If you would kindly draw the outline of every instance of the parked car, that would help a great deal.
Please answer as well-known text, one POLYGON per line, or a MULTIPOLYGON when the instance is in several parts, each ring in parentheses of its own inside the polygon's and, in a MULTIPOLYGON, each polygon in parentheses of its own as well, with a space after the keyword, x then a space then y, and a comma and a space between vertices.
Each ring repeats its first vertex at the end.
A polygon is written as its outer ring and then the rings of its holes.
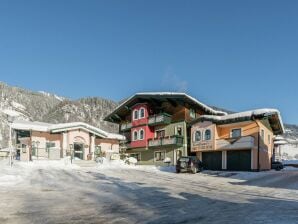
POLYGON ((278 171, 284 168, 284 165, 281 163, 283 162, 275 161, 271 163, 271 169, 274 169, 278 171))
POLYGON ((182 157, 177 160, 176 169, 176 173, 185 172, 191 172, 195 174, 196 173, 202 170, 203 166, 202 167, 202 162, 199 160, 194 156, 185 156, 183 157, 182 157))

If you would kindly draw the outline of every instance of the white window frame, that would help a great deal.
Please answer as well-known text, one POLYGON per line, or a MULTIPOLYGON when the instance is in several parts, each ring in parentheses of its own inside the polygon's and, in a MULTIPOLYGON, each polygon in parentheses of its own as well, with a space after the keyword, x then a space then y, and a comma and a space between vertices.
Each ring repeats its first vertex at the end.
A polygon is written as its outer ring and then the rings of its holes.
POLYGON ((138 113, 138 118, 141 119, 146 117, 145 114, 146 111, 144 107, 141 107, 138 112, 139 114, 138 113), (144 112, 144 116, 141 116, 141 110, 145 111, 144 112))
POLYGON ((184 136, 184 130, 182 126, 180 125, 176 126, 175 127, 175 135, 178 135, 178 128, 181 128, 181 132, 182 132, 180 136, 184 136))
POLYGON ((206 129, 204 131, 204 136, 203 137, 204 141, 210 141, 212 138, 212 132, 210 128, 206 129), (210 133, 210 139, 206 139, 206 133, 209 129, 210 133))
POLYGON ((138 134, 138 140, 144 140, 145 138, 145 130, 143 129, 139 129, 138 134), (143 131, 143 138, 141 138, 141 131, 143 131))
POLYGON ((163 162, 166 157, 166 151, 162 150, 164 151, 154 151, 154 160, 155 162, 163 162), (155 157, 156 153, 164 153, 164 159, 163 160, 159 160, 157 161, 156 159, 156 155, 155 157))
POLYGON ((133 130, 132 133, 132 141, 138 141, 139 137, 138 130, 133 130), (137 136, 135 140, 135 132, 136 133, 137 133, 136 137, 137 136))
POLYGON ((232 130, 231 128, 230 134, 230 138, 233 138, 233 134, 232 136, 233 130, 240 130, 240 136, 238 137, 242 137, 243 130, 241 129, 243 128, 233 128, 232 130))
POLYGON ((132 116, 133 114, 133 120, 138 120, 139 118, 139 111, 136 109, 134 109, 133 112, 132 116), (137 115, 137 118, 135 118, 135 111, 137 115))

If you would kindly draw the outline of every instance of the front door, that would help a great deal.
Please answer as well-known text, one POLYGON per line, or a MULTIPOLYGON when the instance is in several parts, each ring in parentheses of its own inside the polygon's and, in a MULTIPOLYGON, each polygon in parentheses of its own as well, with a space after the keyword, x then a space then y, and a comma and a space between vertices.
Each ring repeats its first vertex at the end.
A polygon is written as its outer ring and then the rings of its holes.
POLYGON ((80 143, 74 143, 74 158, 77 159, 75 158, 83 160, 84 156, 84 145, 80 143))

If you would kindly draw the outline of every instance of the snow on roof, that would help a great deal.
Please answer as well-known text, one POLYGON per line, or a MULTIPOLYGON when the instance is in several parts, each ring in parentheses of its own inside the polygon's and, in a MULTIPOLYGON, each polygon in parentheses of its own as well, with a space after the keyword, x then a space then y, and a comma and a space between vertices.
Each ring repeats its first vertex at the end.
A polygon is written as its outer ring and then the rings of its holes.
POLYGON ((275 141, 285 140, 285 138, 281 136, 277 136, 274 138, 274 142, 275 141))
POLYGON ((141 92, 133 95, 116 107, 114 111, 110 114, 112 114, 118 110, 130 101, 135 98, 139 96, 161 96, 181 96, 185 97, 202 107, 206 110, 213 114, 218 115, 227 115, 227 113, 225 112, 216 110, 199 101, 193 97, 185 93, 179 92, 141 92))
POLYGON ((60 132, 64 130, 68 130, 77 128, 81 128, 85 129, 90 132, 104 138, 108 138, 120 140, 125 140, 125 137, 121 135, 107 132, 103 130, 90 125, 83 122, 62 123, 58 124, 53 124, 41 122, 34 122, 21 120, 17 120, 12 123, 12 127, 13 129, 24 130, 30 130, 46 132, 60 132))
POLYGON ((288 144, 288 142, 284 140, 280 140, 278 141, 274 141, 274 145, 283 145, 288 144))
POLYGON ((17 120, 13 122, 11 126, 12 126, 13 129, 24 130, 30 130, 41 131, 45 132, 49 131, 49 126, 50 128, 51 124, 42 122, 34 122, 22 120, 17 120))
POLYGON ((267 116, 275 114, 278 116, 280 124, 282 130, 282 134, 284 132, 284 128, 280 113, 277 109, 273 109, 266 108, 262 109, 259 109, 247 111, 236 113, 230 114, 223 116, 205 115, 200 116, 199 119, 205 119, 215 121, 219 121, 217 122, 224 121, 231 121, 237 119, 245 118, 249 118, 261 116, 267 116))

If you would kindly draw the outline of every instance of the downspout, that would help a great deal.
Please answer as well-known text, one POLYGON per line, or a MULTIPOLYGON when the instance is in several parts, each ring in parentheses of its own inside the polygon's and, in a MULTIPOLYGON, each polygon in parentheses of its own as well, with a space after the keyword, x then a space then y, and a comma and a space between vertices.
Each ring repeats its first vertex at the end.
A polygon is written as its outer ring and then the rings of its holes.
POLYGON ((258 151, 257 156, 257 170, 259 173, 260 169, 260 133, 258 124, 254 116, 252 118, 253 122, 254 120, 258 128, 258 138, 257 153, 258 151))
POLYGON ((258 129, 258 151, 257 164, 258 162, 257 167, 259 173, 260 170, 260 132, 258 129))

